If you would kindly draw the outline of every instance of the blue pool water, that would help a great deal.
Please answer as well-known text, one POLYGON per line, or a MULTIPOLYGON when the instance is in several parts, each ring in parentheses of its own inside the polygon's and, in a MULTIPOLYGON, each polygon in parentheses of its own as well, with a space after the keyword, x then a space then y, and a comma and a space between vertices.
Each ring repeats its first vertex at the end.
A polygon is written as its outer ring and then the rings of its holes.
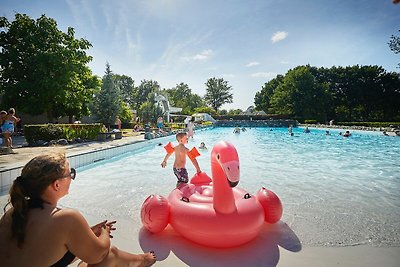
MULTIPOLYGON (((353 131, 351 138, 345 138, 339 135, 339 130, 330 130, 331 136, 325 136, 325 129, 311 129, 311 133, 307 134, 300 128, 294 129, 295 136, 289 136, 286 128, 250 128, 240 134, 233 134, 233 128, 214 128, 195 132, 194 140, 189 140, 187 147, 199 146, 204 141, 209 149, 198 158, 201 168, 211 176, 210 165, 210 154, 213 144, 221 140, 229 141, 236 146, 240 158, 241 178, 239 185, 254 194, 263 186, 269 188, 279 196, 283 204, 284 212, 282 219, 298 237, 304 246, 343 246, 365 244, 376 246, 400 246, 400 160, 400 138, 384 136, 378 132, 369 132, 353 131)), ((148 195, 155 193, 167 196, 177 183, 172 171, 173 157, 169 161, 166 169, 161 168, 160 164, 165 154, 163 147, 154 143, 108 161, 103 161, 78 169, 78 176, 71 186, 71 194, 60 203, 64 206, 78 207, 85 214, 107 218, 125 219, 133 224, 136 230, 140 229, 140 206, 148 195)), ((175 136, 156 139, 164 145, 170 141, 176 144, 175 136)), ((195 173, 193 165, 188 161, 189 177, 195 173)))

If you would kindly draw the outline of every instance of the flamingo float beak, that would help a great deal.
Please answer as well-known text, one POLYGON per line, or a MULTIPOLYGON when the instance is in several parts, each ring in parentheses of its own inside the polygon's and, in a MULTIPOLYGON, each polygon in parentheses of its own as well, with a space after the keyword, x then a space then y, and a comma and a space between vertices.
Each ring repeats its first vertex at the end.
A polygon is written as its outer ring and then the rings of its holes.
POLYGON ((223 163, 220 162, 222 168, 227 178, 228 183, 230 187, 234 187, 238 185, 240 179, 239 162, 240 161, 235 160, 233 161, 231 161, 223 163))

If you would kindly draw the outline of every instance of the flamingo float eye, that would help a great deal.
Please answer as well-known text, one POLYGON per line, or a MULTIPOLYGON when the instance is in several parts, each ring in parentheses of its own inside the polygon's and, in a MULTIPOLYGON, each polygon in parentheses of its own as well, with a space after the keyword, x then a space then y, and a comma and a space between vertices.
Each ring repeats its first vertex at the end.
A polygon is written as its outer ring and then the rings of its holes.
POLYGON ((219 160, 220 159, 220 155, 218 153, 217 155, 217 159, 219 160))

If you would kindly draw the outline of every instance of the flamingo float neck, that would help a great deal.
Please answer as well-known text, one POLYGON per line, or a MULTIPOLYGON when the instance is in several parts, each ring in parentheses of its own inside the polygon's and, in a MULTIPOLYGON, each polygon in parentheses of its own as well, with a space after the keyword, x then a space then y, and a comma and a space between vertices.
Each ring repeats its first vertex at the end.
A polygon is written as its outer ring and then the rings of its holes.
POLYGON ((235 148, 230 144, 226 142, 219 142, 214 148, 211 155, 211 164, 213 183, 213 206, 216 212, 227 214, 235 212, 236 210, 235 200, 232 188, 238 184, 239 180, 239 161, 237 152, 235 148))

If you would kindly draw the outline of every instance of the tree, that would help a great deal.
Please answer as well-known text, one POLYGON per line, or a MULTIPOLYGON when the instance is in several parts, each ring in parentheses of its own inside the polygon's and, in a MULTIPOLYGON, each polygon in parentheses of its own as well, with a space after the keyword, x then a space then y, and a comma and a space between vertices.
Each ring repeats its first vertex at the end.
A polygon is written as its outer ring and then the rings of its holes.
POLYGON ((270 101, 270 99, 274 93, 277 87, 283 82, 284 76, 282 75, 277 75, 277 77, 264 84, 264 85, 259 93, 258 91, 255 96, 254 102, 256 110, 262 110, 267 113, 269 113, 269 110, 271 106, 270 101))
POLYGON ((3 94, 2 100, 4 105, 13 106, 26 113, 37 115, 46 112, 50 122, 54 115, 70 115, 71 111, 78 112, 77 117, 88 111, 84 108, 89 103, 91 92, 96 85, 89 81, 94 79, 85 65, 93 59, 84 52, 92 46, 86 39, 75 39, 73 28, 69 27, 66 33, 58 30, 56 21, 43 15, 35 21, 26 15, 16 14, 14 21, 10 22, 4 17, 0 17, 0 26, 1 30, 0 37, 0 89, 3 94), (67 104, 63 101, 72 101, 67 104))
POLYGON ((122 100, 130 106, 133 106, 134 102, 135 91, 134 80, 130 77, 126 75, 122 75, 116 74, 113 77, 115 85, 116 86, 118 87, 121 93, 121 96, 122 100))
POLYGON ((151 122, 155 123, 158 117, 162 115, 162 111, 160 107, 155 103, 155 93, 150 93, 149 97, 149 101, 146 101, 142 103, 138 110, 138 114, 142 119, 145 122, 151 122))
POLYGON ((211 115, 212 116, 218 115, 216 111, 210 107, 206 107, 202 106, 204 107, 198 107, 194 109, 194 113, 207 113, 211 115))
POLYGON ((185 114, 193 114, 194 110, 196 107, 205 106, 205 104, 203 100, 199 95, 195 94, 193 94, 191 89, 190 89, 188 85, 182 82, 183 83, 177 84, 174 88, 170 89, 166 89, 162 91, 167 95, 167 96, 171 106, 173 106, 182 108, 182 113, 185 114))
POLYGON ((292 70, 289 70, 285 76, 282 83, 277 87, 275 92, 271 98, 271 105, 273 110, 278 114, 287 114, 298 117, 302 119, 316 119, 322 121, 326 121, 326 116, 325 107, 329 102, 328 85, 325 83, 319 83, 312 74, 308 66, 299 66, 292 70))
POLYGON ((82 116, 90 115, 90 104, 93 100, 93 95, 99 92, 101 87, 101 80, 98 76, 93 76, 89 68, 85 67, 86 76, 83 72, 81 76, 77 74, 71 82, 67 86, 66 90, 64 90, 64 94, 57 96, 55 100, 53 114, 54 117, 61 117, 65 115, 69 117, 69 123, 73 123, 73 118, 80 120, 82 116))
POLYGON ((103 75, 103 80, 102 87, 99 93, 95 97, 94 104, 93 113, 97 120, 109 127, 114 124, 116 116, 118 115, 121 109, 122 103, 119 88, 114 84, 113 75, 109 63, 106 63, 106 69, 104 77, 103 75))
POLYGON ((160 87, 157 81, 149 80, 142 80, 140 85, 134 90, 134 100, 133 107, 137 110, 137 114, 146 122, 155 122, 158 116, 162 115, 162 111, 161 108, 156 106, 155 96, 160 93, 160 87))
POLYGON ((227 84, 229 83, 222 78, 218 78, 213 77, 213 78, 208 79, 206 83, 207 88, 206 89, 205 102, 209 105, 217 112, 220 107, 224 104, 227 103, 232 103, 233 99, 233 97, 232 93, 230 93, 232 89, 233 88, 227 84))
MULTIPOLYGON (((400 52, 400 37, 398 36, 393 35, 392 34, 391 39, 388 44, 390 48, 395 54, 399 54, 400 52)), ((398 64, 399 66, 400 68, 400 63, 398 64)))
POLYGON ((134 90, 134 96, 133 107, 138 110, 142 104, 149 101, 149 102, 153 103, 155 102, 154 97, 154 93, 156 93, 160 92, 160 87, 157 81, 149 80, 142 80, 140 85, 134 90))

